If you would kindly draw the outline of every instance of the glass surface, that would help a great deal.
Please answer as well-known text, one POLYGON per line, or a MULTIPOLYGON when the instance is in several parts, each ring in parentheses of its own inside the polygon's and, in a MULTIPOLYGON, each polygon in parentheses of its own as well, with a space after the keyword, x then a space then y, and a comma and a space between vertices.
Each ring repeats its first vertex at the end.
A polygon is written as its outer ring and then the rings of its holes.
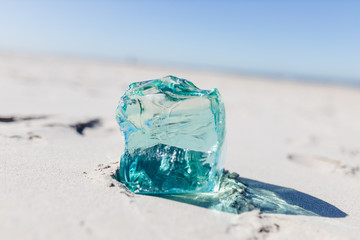
POLYGON ((189 81, 172 76, 148 81, 132 83, 121 99, 117 109, 116 118, 125 137, 125 149, 120 162, 120 179, 131 191, 145 194, 164 193, 209 192, 217 190, 219 181, 222 171, 223 161, 222 152, 225 134, 225 109, 219 92, 216 88, 212 90, 201 90, 189 81))

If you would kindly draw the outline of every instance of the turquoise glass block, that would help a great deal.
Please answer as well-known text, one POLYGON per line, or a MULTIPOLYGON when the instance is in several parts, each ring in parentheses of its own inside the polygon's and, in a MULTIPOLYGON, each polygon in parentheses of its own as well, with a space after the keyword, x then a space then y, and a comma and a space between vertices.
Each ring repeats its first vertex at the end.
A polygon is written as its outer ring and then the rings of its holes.
POLYGON ((189 81, 172 76, 167 76, 160 79, 132 83, 121 98, 116 114, 116 119, 125 138, 125 149, 120 161, 119 178, 131 191, 144 194, 179 193, 209 192, 218 190, 220 176, 221 176, 224 159, 222 155, 225 135, 225 111, 223 102, 219 92, 216 88, 212 90, 201 90, 189 81))

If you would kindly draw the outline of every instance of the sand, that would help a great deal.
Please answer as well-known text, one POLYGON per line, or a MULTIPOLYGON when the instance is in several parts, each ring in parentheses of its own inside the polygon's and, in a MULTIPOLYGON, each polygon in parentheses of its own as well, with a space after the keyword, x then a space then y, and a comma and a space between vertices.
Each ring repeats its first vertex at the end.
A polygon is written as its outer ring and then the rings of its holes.
POLYGON ((360 231, 360 93, 360 88, 294 82, 235 75, 202 70, 152 66, 140 64, 1 53, 0 61, 0 239, 268 239, 358 239, 360 231), (310 198, 305 198, 307 208, 316 207, 321 216, 262 214, 257 210, 236 215, 160 198, 129 193, 123 186, 111 177, 118 166, 124 143, 113 114, 118 101, 130 82, 162 77, 170 74, 190 80, 203 89, 219 88, 224 100, 227 114, 227 148, 225 168, 245 178, 263 185, 269 184, 292 189, 327 203, 315 206, 310 198))

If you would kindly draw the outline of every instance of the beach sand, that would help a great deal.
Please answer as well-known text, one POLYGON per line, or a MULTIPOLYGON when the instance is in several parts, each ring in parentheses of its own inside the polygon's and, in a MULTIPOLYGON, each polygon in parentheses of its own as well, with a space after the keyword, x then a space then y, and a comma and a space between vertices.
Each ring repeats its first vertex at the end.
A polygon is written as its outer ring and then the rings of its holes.
POLYGON ((0 239, 216 239, 360 239, 360 89, 341 86, 304 83, 235 75, 202 70, 155 66, 139 64, 1 53, 0 61, 0 239), (135 195, 129 192, 118 182, 111 177, 118 167, 124 143, 114 116, 118 101, 130 82, 159 78, 170 74, 189 80, 202 89, 219 88, 226 106, 227 146, 225 168, 240 175, 245 181, 262 186, 274 185, 281 190, 292 190, 294 200, 308 209, 316 211, 321 216, 286 215, 282 214, 262 214, 256 210, 237 215, 208 209, 180 202, 149 196, 135 195))

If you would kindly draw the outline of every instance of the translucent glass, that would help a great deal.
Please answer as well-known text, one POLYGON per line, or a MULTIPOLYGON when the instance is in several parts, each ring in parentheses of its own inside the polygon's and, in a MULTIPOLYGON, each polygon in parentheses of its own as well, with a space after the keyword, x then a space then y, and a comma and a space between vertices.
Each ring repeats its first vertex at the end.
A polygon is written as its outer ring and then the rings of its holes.
POLYGON ((116 117, 125 138, 125 149, 120 162, 120 180, 132 191, 145 194, 207 192, 217 190, 222 171, 223 161, 222 152, 225 134, 225 109, 218 89, 208 90, 201 90, 189 81, 172 76, 168 76, 161 79, 132 83, 121 99, 117 111, 116 117))

